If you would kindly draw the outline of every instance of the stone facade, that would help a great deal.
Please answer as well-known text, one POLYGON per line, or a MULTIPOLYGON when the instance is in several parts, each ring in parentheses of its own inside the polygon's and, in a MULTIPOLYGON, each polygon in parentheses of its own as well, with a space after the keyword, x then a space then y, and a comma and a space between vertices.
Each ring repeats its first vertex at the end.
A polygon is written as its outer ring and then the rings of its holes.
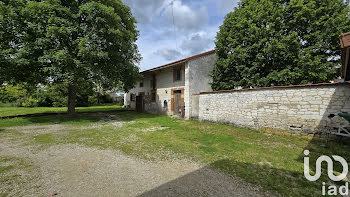
POLYGON ((213 65, 215 64, 216 58, 215 54, 211 55, 203 56, 192 60, 188 62, 188 73, 187 77, 189 82, 188 87, 189 98, 188 103, 189 101, 188 107, 186 108, 188 116, 188 118, 194 119, 198 119, 198 110, 199 98, 197 94, 201 92, 213 91, 210 84, 212 79, 209 75, 212 70, 213 70, 213 65))
MULTIPOLYGON (((206 53, 201 54, 160 67, 144 71, 142 72, 144 79, 135 85, 137 86, 124 95, 124 105, 135 108, 136 104, 135 100, 130 100, 130 94, 136 95, 144 94, 144 111, 151 113, 173 115, 172 104, 174 98, 173 91, 177 90, 182 91, 181 99, 184 106, 184 117, 188 119, 192 118, 192 101, 198 105, 198 95, 192 95, 205 91, 211 91, 209 72, 212 71, 216 58, 215 51, 211 51, 206 53), (155 75, 156 82, 156 86, 155 90, 156 94, 156 99, 151 102, 151 96, 153 89, 151 86, 151 81, 155 75), (177 81, 174 81, 174 69, 178 69, 181 68, 181 80, 177 81), (140 85, 142 83, 142 88, 140 85)), ((198 117, 198 107, 196 107, 194 113, 195 118, 198 117)))
MULTIPOLYGON (((149 73, 143 73, 143 80, 137 83, 135 88, 131 89, 129 93, 125 94, 125 105, 129 105, 130 107, 135 108, 136 104, 135 100, 133 101, 130 100, 130 94, 134 94, 136 96, 142 93, 145 95, 144 100, 144 109, 146 112, 158 114, 171 114, 170 105, 171 107, 171 89, 176 88, 185 88, 185 77, 178 81, 173 81, 173 68, 167 68, 149 73), (156 86, 155 90, 156 94, 156 99, 153 101, 151 101, 151 95, 152 91, 151 84, 152 77, 154 74, 156 77, 156 86), (164 106, 165 100, 168 106, 169 107, 164 106), (144 87, 140 87, 140 83, 142 83, 144 87)), ((181 73, 183 77, 185 74, 185 70, 186 64, 180 65, 179 66, 181 69, 181 73)))
POLYGON ((346 112, 350 113, 350 84, 319 84, 317 85, 292 86, 242 90, 234 90, 230 91, 201 93, 199 96, 199 107, 198 111, 200 121, 206 121, 223 122, 245 127, 258 128, 271 128, 289 131, 295 131, 310 132, 328 130, 333 127, 328 118, 328 114, 336 114, 340 112, 346 112))

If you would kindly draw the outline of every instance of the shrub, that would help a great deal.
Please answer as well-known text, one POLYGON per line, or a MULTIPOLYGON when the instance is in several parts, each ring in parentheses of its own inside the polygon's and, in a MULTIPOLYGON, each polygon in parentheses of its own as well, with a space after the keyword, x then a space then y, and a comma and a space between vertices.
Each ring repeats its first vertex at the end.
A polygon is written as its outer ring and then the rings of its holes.
POLYGON ((21 99, 27 96, 28 94, 28 92, 26 88, 23 87, 25 86, 19 85, 2 85, 0 88, 0 102, 5 103, 14 103, 16 100, 21 99))
POLYGON ((39 105, 39 100, 31 97, 27 98, 26 97, 25 101, 21 103, 21 106, 24 107, 38 107, 39 105))

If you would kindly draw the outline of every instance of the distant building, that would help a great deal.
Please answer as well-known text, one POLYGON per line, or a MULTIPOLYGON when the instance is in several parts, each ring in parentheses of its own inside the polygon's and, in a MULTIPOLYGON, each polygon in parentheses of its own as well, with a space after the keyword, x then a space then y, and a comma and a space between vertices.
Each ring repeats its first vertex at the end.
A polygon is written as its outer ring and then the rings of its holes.
POLYGON ((110 95, 113 100, 113 102, 117 103, 125 101, 124 100, 124 93, 120 93, 119 92, 115 93, 111 93, 110 95))

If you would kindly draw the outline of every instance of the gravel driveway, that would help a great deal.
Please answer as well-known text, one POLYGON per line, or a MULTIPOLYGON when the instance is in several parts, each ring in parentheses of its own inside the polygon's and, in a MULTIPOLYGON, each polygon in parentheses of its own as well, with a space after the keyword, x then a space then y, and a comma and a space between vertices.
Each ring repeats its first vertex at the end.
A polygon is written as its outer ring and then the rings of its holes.
MULTIPOLYGON (((13 157, 22 159, 31 163, 31 167, 13 170, 0 176, 20 176, 20 182, 6 182, 6 184, 0 184, 0 194, 5 191, 10 196, 129 196, 271 196, 271 194, 259 191, 258 187, 247 183, 238 178, 230 176, 204 165, 188 160, 180 159, 176 159, 161 161, 150 161, 127 155, 117 150, 100 149, 74 144, 55 145, 45 148, 38 149, 38 147, 25 145, 26 142, 15 141, 4 138, 0 138, 0 156, 13 157)), ((57 128, 52 128, 53 133, 57 128)))

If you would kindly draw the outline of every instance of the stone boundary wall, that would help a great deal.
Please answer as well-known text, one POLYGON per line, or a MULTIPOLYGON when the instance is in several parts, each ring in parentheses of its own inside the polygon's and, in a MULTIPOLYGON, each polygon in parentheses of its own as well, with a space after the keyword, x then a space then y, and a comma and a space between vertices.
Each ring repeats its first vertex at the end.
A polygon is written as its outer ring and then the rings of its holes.
POLYGON ((350 83, 334 83, 332 84, 321 84, 303 85, 279 87, 262 88, 212 92, 204 92, 199 95, 199 120, 204 121, 208 121, 228 123, 244 127, 249 127, 257 129, 262 128, 269 128, 278 129, 286 131, 307 132, 314 132, 334 129, 328 118, 328 114, 336 114, 340 112, 346 112, 350 113, 350 83))

